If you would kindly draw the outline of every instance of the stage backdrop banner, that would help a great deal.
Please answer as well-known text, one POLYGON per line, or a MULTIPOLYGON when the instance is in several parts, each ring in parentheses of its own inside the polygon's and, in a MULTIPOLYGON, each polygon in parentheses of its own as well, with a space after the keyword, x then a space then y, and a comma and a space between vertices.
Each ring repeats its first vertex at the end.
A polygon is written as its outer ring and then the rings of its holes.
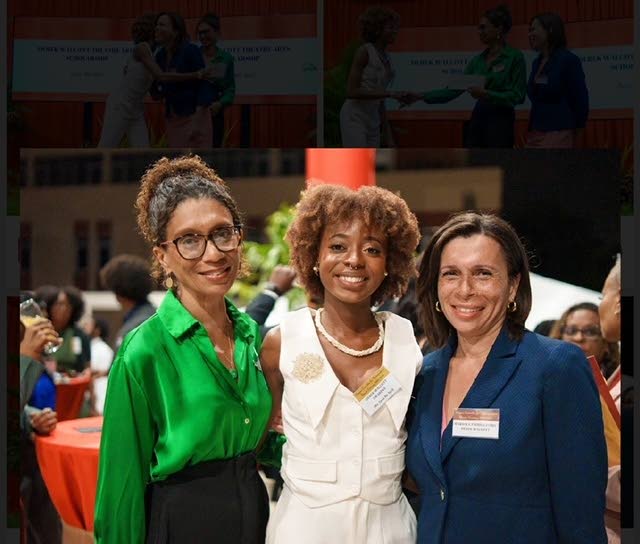
MULTIPOLYGON (((581 60, 589 93, 591 110, 606 109, 634 108, 633 77, 633 45, 616 45, 598 47, 578 48, 572 50, 581 60)), ((395 74, 392 84, 392 89, 422 92, 445 87, 449 77, 462 73, 466 65, 479 51, 458 51, 406 52, 389 53, 395 74)), ((426 104, 421 100, 406 108, 400 108, 399 101, 387 100, 386 105, 389 110, 416 111, 468 111, 474 108, 475 100, 466 92, 457 98, 446 104, 426 104)), ((527 67, 527 79, 536 55, 534 51, 524 51, 527 67)), ((517 106, 519 110, 530 110, 530 102, 527 97, 524 104, 517 106)))
MULTIPOLYGON (((53 94, 107 95, 112 88, 120 82, 124 65, 132 47, 132 42, 96 40, 59 40, 22 39, 14 41, 13 84, 14 99, 22 93, 53 94)), ((235 58, 236 95, 316 95, 318 86, 319 46, 317 38, 282 38, 258 40, 230 40, 219 43, 221 47, 228 50, 235 58)))
MULTIPOLYGON (((121 82, 123 68, 132 48, 131 29, 135 19, 94 17, 64 18, 58 17, 14 17, 10 23, 13 39, 9 44, 13 100, 59 101, 104 101, 111 90, 121 82)), ((222 17, 220 46, 229 50, 235 58, 236 104, 316 104, 320 75, 320 44, 317 38, 317 25, 315 13, 222 17)), ((198 18, 186 19, 188 35, 195 41, 198 18)))

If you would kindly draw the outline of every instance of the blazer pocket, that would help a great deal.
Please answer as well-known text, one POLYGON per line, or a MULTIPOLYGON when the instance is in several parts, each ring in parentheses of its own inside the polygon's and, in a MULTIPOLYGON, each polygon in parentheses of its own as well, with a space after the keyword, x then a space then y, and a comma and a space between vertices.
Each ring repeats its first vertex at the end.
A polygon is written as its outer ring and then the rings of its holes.
POLYGON ((337 461, 310 461, 292 456, 288 456, 286 462, 286 471, 291 477, 303 480, 326 482, 337 482, 337 461))
POLYGON ((378 458, 377 463, 378 474, 381 476, 396 475, 402 472, 405 467, 405 453, 403 450, 402 452, 389 456, 378 458))

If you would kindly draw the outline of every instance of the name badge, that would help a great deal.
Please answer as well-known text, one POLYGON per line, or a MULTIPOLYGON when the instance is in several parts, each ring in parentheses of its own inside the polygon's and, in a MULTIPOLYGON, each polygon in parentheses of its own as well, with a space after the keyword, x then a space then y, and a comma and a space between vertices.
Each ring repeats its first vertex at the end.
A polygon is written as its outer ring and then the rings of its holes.
POLYGON ((72 349, 72 353, 75 355, 80 355, 82 352, 82 346, 80 337, 74 336, 72 339, 71 345, 72 349))
POLYGON ((535 83, 543 85, 547 85, 548 83, 548 76, 546 75, 541 75, 536 78, 535 83))
POLYGON ((386 367, 381 367, 378 371, 354 392, 354 396, 366 413, 370 416, 374 414, 394 395, 402 388, 397 379, 392 375, 386 367))
POLYGON ((497 64, 492 67, 492 72, 494 72, 495 73, 504 71, 505 67, 504 64, 497 64))
POLYGON ((499 431, 500 409, 480 409, 458 408, 455 412, 453 417, 452 436, 457 437, 495 439, 499 439, 499 431))

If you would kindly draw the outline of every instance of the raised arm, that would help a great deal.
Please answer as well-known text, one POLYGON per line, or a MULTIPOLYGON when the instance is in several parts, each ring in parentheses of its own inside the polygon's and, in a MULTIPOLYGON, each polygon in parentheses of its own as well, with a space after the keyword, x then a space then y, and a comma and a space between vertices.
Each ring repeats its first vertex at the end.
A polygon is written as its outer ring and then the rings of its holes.
POLYGON ((144 43, 140 43, 134 48, 133 55, 135 59, 142 63, 145 67, 152 75, 156 81, 166 81, 170 82, 183 81, 195 79, 202 79, 205 70, 201 69, 197 71, 184 73, 172 72, 165 72, 159 67, 151 53, 150 48, 144 43))

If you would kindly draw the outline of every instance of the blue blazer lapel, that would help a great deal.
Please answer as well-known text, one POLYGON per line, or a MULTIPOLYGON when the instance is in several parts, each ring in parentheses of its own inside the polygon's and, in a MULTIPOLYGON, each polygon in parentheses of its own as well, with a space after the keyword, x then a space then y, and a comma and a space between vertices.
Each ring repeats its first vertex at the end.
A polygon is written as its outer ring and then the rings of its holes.
MULTIPOLYGON (((517 355, 518 342, 511 339, 505 326, 494 343, 485 363, 460 406, 462 408, 489 408, 493 402, 505 386, 519 365, 521 360, 517 355)), ((443 463, 461 438, 452 436, 452 425, 450 421, 442 438, 441 458, 443 463)))
POLYGON ((440 450, 440 443, 442 419, 442 406, 444 391, 450 360, 453 350, 451 342, 441 350, 437 359, 433 362, 433 366, 425 371, 424 380, 422 387, 429 396, 424 411, 425 415, 420 422, 420 435, 425 457, 435 475, 442 483, 446 482, 442 465, 440 450))

